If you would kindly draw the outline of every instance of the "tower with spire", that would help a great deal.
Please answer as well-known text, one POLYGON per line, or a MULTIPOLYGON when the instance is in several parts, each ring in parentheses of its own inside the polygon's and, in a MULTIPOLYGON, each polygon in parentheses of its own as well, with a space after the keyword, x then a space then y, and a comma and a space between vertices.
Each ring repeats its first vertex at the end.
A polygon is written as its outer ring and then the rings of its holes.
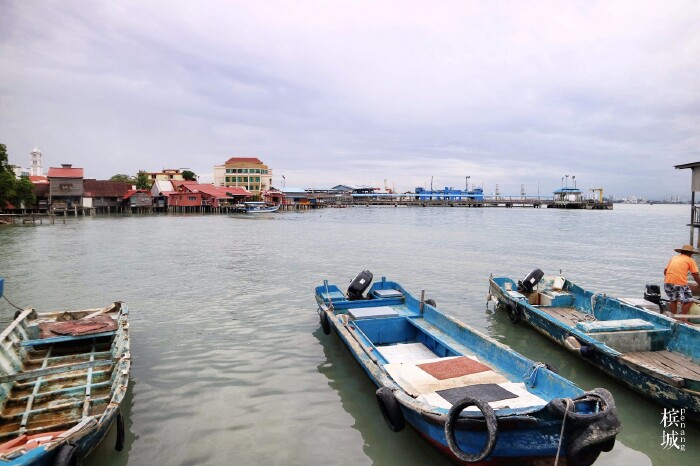
POLYGON ((35 147, 31 152, 30 176, 43 176, 42 154, 40 150, 35 147))

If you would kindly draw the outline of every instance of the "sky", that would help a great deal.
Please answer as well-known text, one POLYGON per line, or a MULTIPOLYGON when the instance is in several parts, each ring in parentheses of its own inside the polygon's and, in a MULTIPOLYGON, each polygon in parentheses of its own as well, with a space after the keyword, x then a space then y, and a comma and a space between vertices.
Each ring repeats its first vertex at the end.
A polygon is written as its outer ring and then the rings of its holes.
POLYGON ((418 187, 451 187, 480 186, 489 194, 499 187, 500 194, 547 194, 574 179, 581 190, 603 187, 606 195, 661 198, 690 195, 690 170, 675 170, 674 165, 700 161, 700 1, 361 1, 218 1, 128 0, 112 1, 0 0, 0 142, 7 146, 10 163, 28 167, 31 149, 42 150, 44 169, 65 163, 84 168, 87 178, 107 179, 115 174, 186 167, 210 182, 213 168, 232 157, 257 157, 273 170, 273 184, 307 188, 321 188, 344 184, 361 184, 407 191, 418 187))

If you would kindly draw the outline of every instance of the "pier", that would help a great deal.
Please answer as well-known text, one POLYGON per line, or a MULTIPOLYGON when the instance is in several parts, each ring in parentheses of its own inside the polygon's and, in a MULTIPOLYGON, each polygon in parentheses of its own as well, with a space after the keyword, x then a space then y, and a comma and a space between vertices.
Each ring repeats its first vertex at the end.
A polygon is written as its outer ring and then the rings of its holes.
POLYGON ((612 202, 589 199, 575 200, 569 200, 540 196, 536 197, 520 196, 476 196, 472 197, 461 195, 442 195, 438 196, 417 194, 354 194, 341 197, 328 197, 319 195, 316 199, 316 203, 321 206, 335 205, 346 206, 396 206, 431 207, 471 207, 475 208, 494 207, 517 208, 550 208, 596 210, 612 210, 613 206, 612 202))
MULTIPOLYGON (((49 224, 54 224, 56 215, 47 213, 26 213, 24 214, 0 214, 0 223, 15 224, 37 224, 35 223, 43 224, 43 220, 46 219, 49 224)), ((65 217, 62 222, 65 223, 65 217)))

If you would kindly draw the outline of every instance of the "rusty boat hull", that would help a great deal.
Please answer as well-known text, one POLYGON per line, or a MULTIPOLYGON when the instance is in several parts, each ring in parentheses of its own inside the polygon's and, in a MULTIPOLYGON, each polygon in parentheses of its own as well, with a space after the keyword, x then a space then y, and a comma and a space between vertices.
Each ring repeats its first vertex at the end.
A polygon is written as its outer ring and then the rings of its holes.
POLYGON ((117 426, 117 451, 122 448, 124 440, 124 425, 120 407, 128 386, 130 367, 128 309, 121 301, 104 308, 40 313, 32 309, 17 311, 15 318, 0 335, 0 463, 11 465, 69 464, 86 456, 103 441, 113 424, 117 426))

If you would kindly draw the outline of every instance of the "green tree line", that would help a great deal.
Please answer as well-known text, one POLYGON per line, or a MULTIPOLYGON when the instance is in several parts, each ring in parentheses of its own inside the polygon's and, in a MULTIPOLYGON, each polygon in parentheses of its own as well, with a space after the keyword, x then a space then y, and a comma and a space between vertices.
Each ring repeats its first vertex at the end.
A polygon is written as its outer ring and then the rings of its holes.
POLYGON ((8 157, 5 144, 0 144, 0 210, 6 210, 8 202, 16 208, 27 208, 33 206, 36 202, 33 185, 28 177, 22 177, 18 180, 15 176, 13 170, 8 161, 8 157))

